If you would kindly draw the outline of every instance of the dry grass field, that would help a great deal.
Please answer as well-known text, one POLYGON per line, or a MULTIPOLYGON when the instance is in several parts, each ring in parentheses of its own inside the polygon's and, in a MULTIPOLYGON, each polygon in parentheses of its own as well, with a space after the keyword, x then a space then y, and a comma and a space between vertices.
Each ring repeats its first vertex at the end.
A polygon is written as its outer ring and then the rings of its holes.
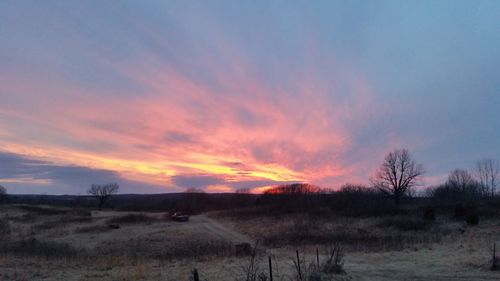
POLYGON ((236 253, 234 245, 259 242, 255 259, 255 272, 263 275, 254 280, 268 280, 268 257, 272 256, 274 280, 300 280, 294 263, 298 249, 302 266, 302 275, 307 275, 311 264, 316 264, 316 249, 319 249, 320 262, 327 260, 326 252, 334 242, 342 246, 345 253, 344 262, 345 274, 324 274, 320 277, 302 276, 303 280, 500 280, 500 272, 489 270, 491 259, 491 248, 494 242, 500 242, 500 218, 483 220, 475 227, 439 216, 435 222, 425 224, 408 217, 356 218, 334 217, 297 213, 272 216, 236 216, 230 211, 211 212, 192 216, 189 222, 172 222, 165 213, 143 213, 108 211, 94 211, 45 206, 19 205, 2 205, 1 209, 0 280, 191 280, 192 270, 196 268, 200 275, 200 280, 246 280, 247 267, 251 258, 247 253, 236 253))

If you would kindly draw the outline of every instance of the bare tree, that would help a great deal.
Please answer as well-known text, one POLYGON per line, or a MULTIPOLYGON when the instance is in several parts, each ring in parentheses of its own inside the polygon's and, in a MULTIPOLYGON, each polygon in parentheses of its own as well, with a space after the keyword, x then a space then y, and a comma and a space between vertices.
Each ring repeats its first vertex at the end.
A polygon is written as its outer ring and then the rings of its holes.
POLYGON ((466 170, 460 169, 456 169, 449 173, 449 175, 446 184, 453 188, 454 188, 462 192, 465 192, 471 186, 473 186, 477 184, 477 183, 471 173, 470 173, 466 170))
POLYGON ((372 180, 372 184, 382 192, 393 197, 396 203, 399 204, 401 198, 408 192, 410 188, 416 185, 424 173, 423 167, 415 162, 407 149, 398 149, 387 154, 382 164, 377 171, 375 176, 372 180))
POLYGON ((481 186, 485 188, 491 195, 493 197, 495 196, 497 187, 500 183, 500 165, 498 161, 490 158, 479 160, 476 164, 475 174, 481 186))
POLYGON ((100 211, 105 204, 110 199, 113 194, 117 193, 119 189, 119 185, 116 183, 109 183, 104 185, 96 184, 92 184, 88 190, 87 192, 98 200, 98 208, 100 211))
POLYGON ((489 195, 488 191, 479 183, 469 171, 461 169, 455 169, 449 173, 447 181, 443 184, 428 190, 428 195, 435 199, 449 201, 453 202, 462 201, 468 201, 477 199, 489 195))

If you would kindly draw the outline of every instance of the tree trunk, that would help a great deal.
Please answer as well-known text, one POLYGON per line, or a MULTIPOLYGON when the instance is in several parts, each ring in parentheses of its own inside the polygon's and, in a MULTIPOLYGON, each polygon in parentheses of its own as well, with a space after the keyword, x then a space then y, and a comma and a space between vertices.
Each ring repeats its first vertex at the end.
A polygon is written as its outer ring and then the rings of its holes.
POLYGON ((396 205, 396 206, 400 206, 401 201, 402 197, 402 195, 398 193, 397 193, 392 197, 394 197, 394 201, 396 205))

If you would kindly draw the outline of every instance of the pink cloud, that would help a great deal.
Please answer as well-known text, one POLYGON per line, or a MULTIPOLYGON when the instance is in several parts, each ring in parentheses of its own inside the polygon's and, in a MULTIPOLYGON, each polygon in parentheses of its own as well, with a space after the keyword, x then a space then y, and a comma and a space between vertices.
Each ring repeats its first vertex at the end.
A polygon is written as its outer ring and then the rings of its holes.
POLYGON ((352 95, 342 97, 334 83, 325 83, 311 71, 302 80, 290 81, 286 88, 296 89, 291 92, 280 86, 268 83, 244 56, 230 49, 231 59, 230 67, 221 67, 209 59, 204 69, 209 72, 211 79, 206 80, 187 75, 159 57, 146 55, 127 62, 109 63, 117 72, 146 89, 138 95, 120 95, 107 88, 95 93, 61 78, 53 77, 48 81, 12 73, 4 81, 3 87, 16 94, 7 100, 17 105, 15 110, 0 106, 0 113, 21 122, 26 126, 4 125, 2 132, 15 132, 17 145, 12 145, 13 140, 2 140, 18 153, 25 147, 34 147, 45 152, 44 156, 60 162, 72 162, 115 170, 134 179, 171 184, 170 176, 198 172, 228 177, 235 181, 261 178, 279 181, 293 180, 327 184, 335 178, 347 179, 356 172, 356 165, 346 163, 342 157, 352 148, 352 130, 348 125, 359 126, 377 114, 369 85, 361 75, 347 70, 352 95), (30 138, 24 135, 35 127, 42 127, 46 135, 30 138), (230 162, 244 163, 239 167, 229 166, 230 162))

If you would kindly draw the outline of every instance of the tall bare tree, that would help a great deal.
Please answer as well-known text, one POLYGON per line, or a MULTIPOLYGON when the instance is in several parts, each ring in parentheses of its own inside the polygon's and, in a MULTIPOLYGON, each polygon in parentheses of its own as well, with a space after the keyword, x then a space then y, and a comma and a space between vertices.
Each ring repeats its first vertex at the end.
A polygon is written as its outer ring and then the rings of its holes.
POLYGON ((88 190, 87 192, 98 200, 98 208, 100 211, 105 204, 110 199, 113 194, 117 193, 119 189, 119 185, 116 183, 109 183, 104 185, 96 184, 92 184, 88 190))
POLYGON ((446 184, 452 188, 454 188, 462 192, 465 192, 468 188, 472 186, 477 185, 477 183, 472 175, 469 171, 461 169, 455 169, 449 173, 448 178, 446 184))
POLYGON ((461 169, 456 169, 451 171, 445 184, 436 191, 442 195, 440 196, 446 196, 462 200, 471 200, 481 198, 489 195, 489 193, 474 177, 471 172, 461 169))
POLYGON ((398 204, 403 196, 408 192, 410 188, 416 185, 424 173, 423 167, 414 160, 407 149, 397 149, 387 154, 383 162, 377 171, 375 176, 372 180, 372 184, 381 191, 393 197, 396 203, 398 204))
POLYGON ((476 163, 475 174, 479 182, 488 192, 493 197, 495 196, 497 187, 500 183, 500 165, 498 161, 490 158, 480 160, 476 163))

